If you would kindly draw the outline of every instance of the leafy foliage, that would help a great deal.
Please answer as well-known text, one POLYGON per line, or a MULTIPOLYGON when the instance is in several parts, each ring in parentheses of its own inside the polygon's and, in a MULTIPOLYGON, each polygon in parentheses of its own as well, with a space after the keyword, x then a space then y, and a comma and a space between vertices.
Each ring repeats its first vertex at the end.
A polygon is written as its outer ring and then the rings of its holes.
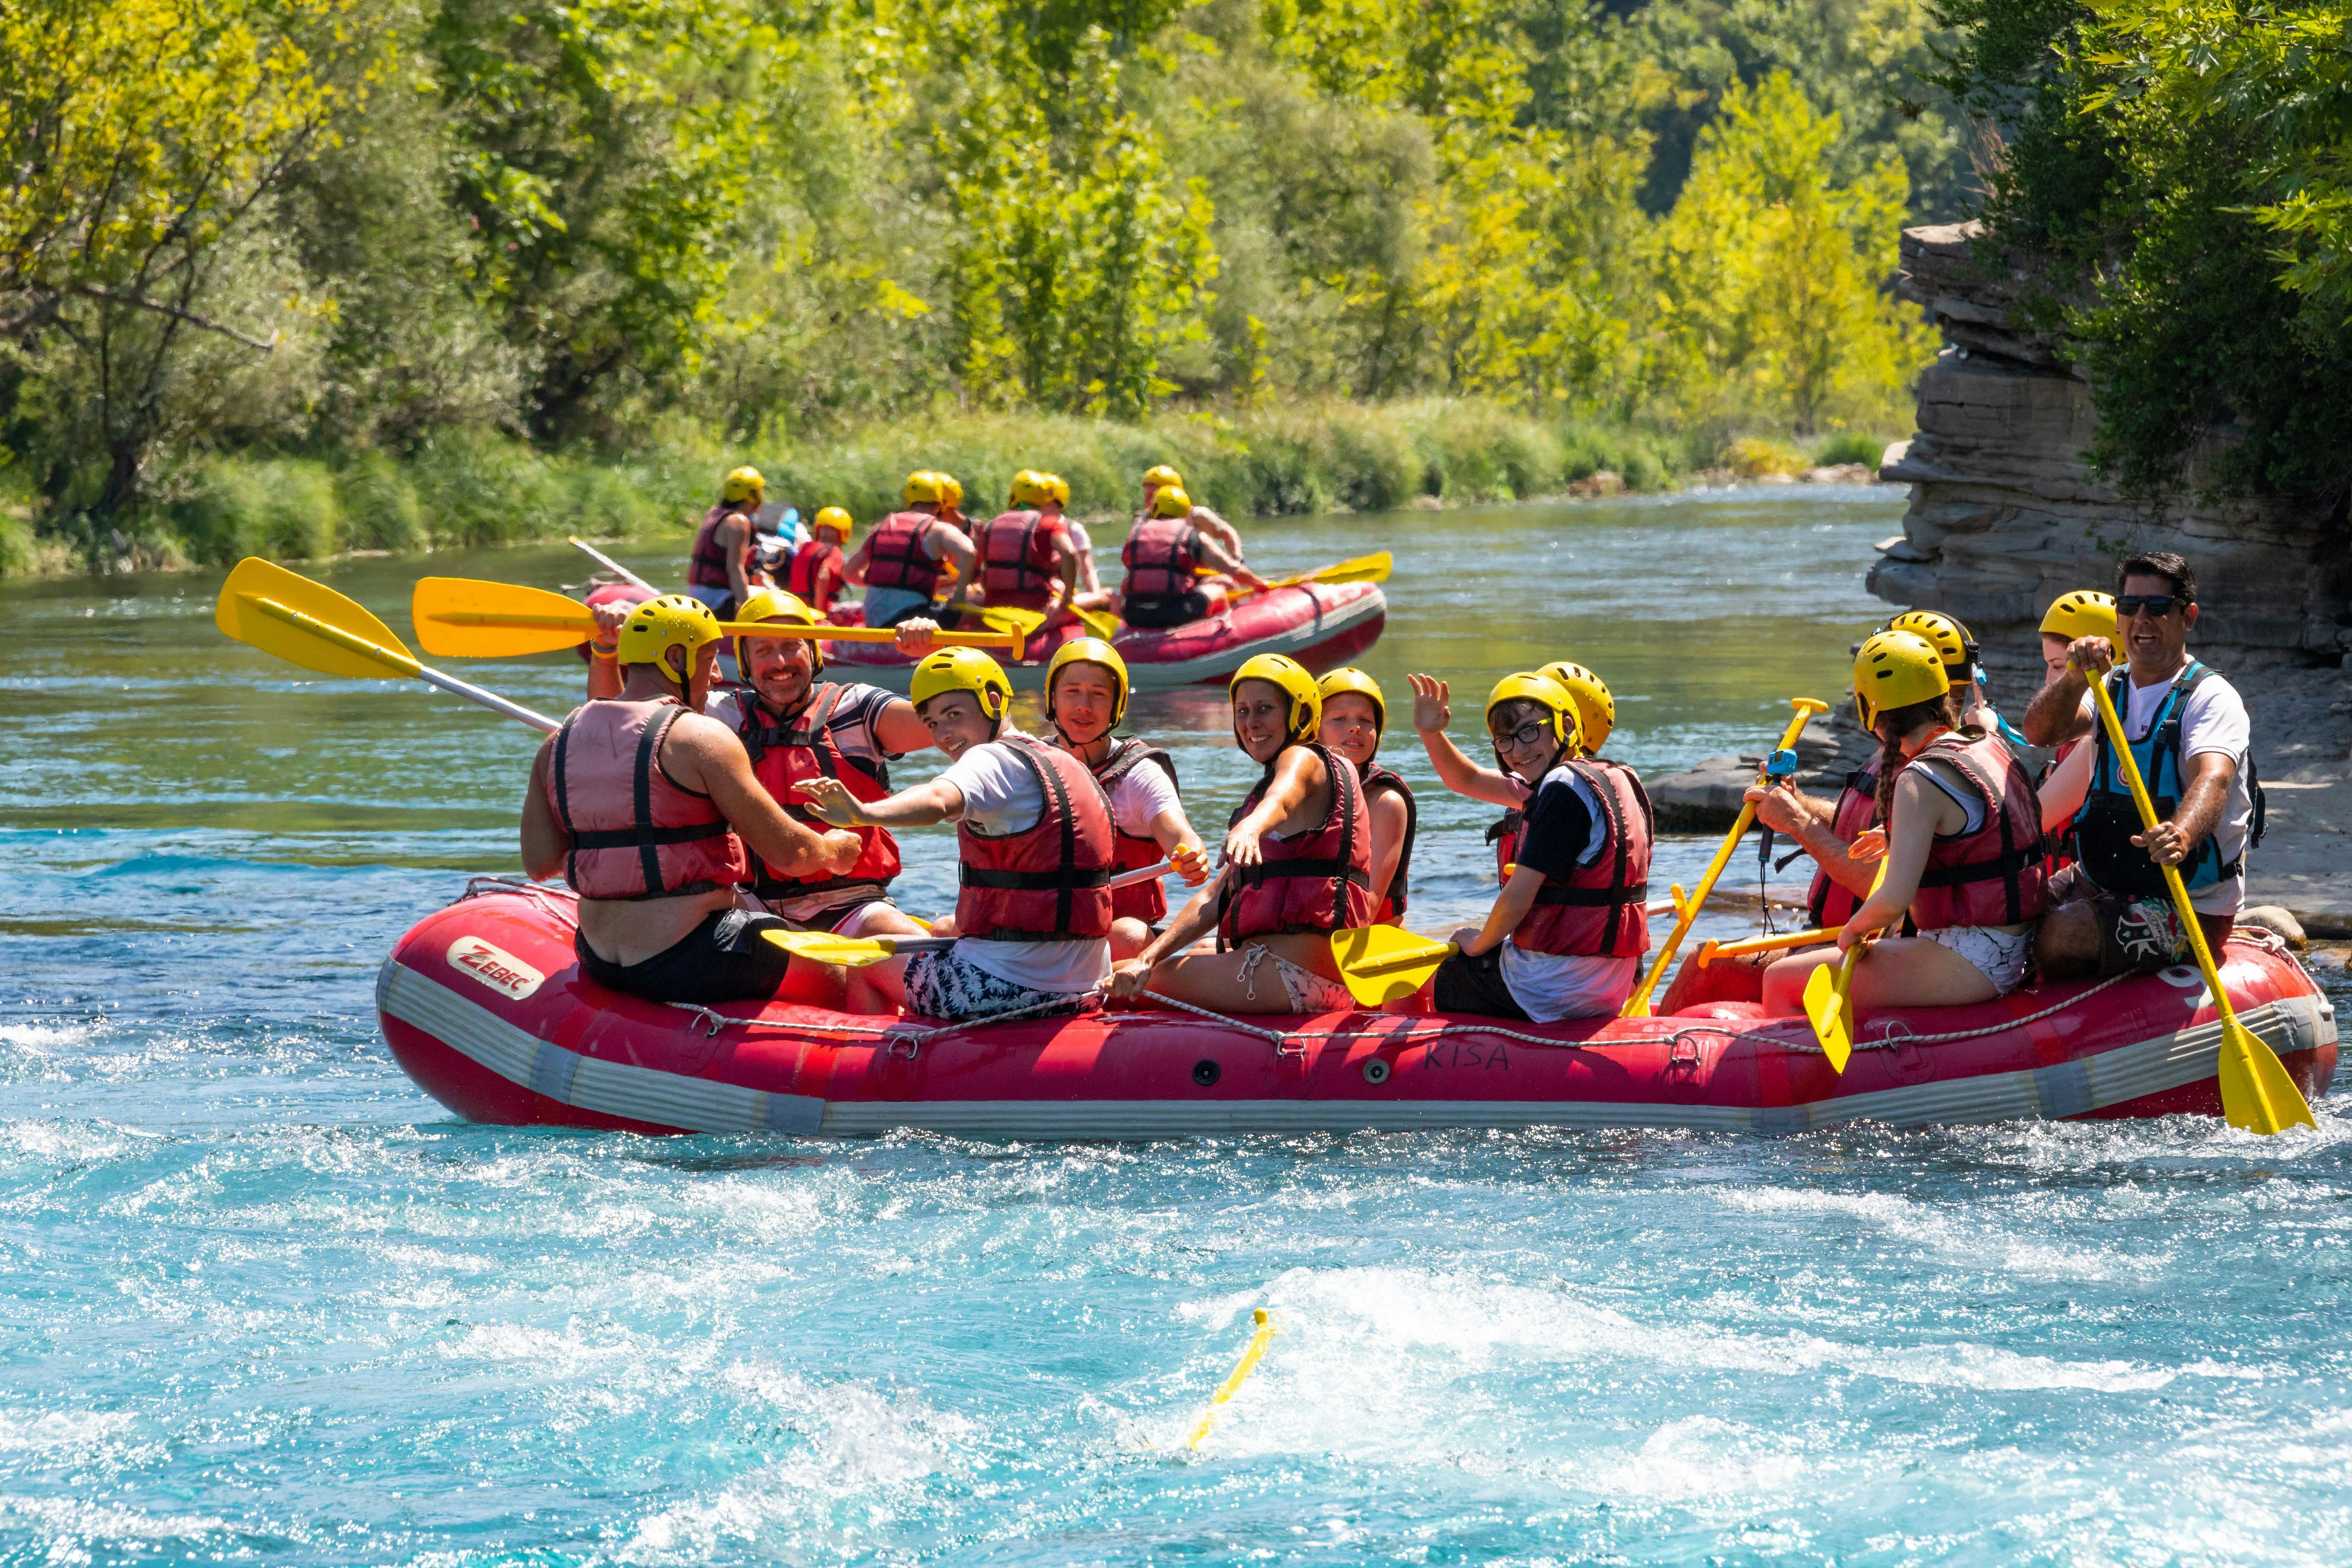
MULTIPOLYGON (((1924 340, 1879 286, 1906 216, 1940 216, 1958 187, 1957 134, 1913 73, 1938 33, 1913 0, 27 0, 0 16, 0 148, 24 177, 0 196, 0 441, 29 458, 42 526, 94 528, 139 502, 187 510, 241 495, 216 458, 253 451, 290 488, 315 466, 375 473, 288 538, 415 538, 413 510, 361 456, 479 449, 499 431, 550 450, 771 443, 969 410, 1144 420, 1170 405, 1231 411, 1436 395, 1490 400, 1543 421, 1673 424, 1717 447, 1738 426, 1801 432, 1896 424, 1924 340)), ((1405 482, 1350 483, 1372 505, 1405 482)))

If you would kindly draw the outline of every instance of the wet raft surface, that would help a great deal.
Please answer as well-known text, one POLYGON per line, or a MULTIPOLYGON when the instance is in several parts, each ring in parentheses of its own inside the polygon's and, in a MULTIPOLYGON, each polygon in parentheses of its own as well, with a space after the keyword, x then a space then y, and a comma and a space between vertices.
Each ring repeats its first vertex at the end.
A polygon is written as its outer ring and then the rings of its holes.
MULTIPOLYGON (((2206 1121, 1751 1137, 1603 1132, 1429 1133, 1019 1147, 917 1135, 847 1144, 525 1132, 455 1124, 389 1061, 373 1021, 375 966, 400 930, 504 858, 529 738, 438 699, 297 678, 211 643, 208 580, 0 589, 25 636, 4 652, 0 935, 0 1540, 9 1561, 631 1562, 1529 1561, 2340 1561, 2351 1552, 2344 1203, 2352 1177, 2338 1099, 2320 1104, 2321 1131, 2259 1144, 2206 1121), (1263 1303, 1282 1330, 1195 1463, 1171 1458, 1263 1303)), ((1650 767, 1754 745, 1777 693, 1716 689, 1730 659, 1680 658, 1645 618, 1706 600, 1717 647, 1764 636, 1794 682, 1828 695, 1866 602, 1853 578, 1900 504, 1881 493, 1501 515, 1497 536, 1575 560, 1597 607, 1566 641, 1630 693, 1624 754, 1650 767), (1787 551, 1791 582, 1759 587, 1752 561, 1787 551)), ((1554 601, 1493 607, 1491 575, 1415 549, 1452 516, 1268 529, 1252 560, 1295 567, 1386 545, 1401 553, 1377 674, 1434 667, 1474 693, 1558 626, 1554 601)), ((1420 925, 1442 931, 1492 896, 1479 811, 1439 804, 1420 925)), ((1222 804, 1246 781, 1195 698, 1140 700, 1139 723, 1182 731, 1187 785, 1222 804)), ((481 675, 536 706, 562 702, 577 668, 544 659, 481 675)), ((570 563, 521 552, 434 567, 561 582, 570 563)), ((383 609, 415 566, 371 562, 336 578, 383 609)), ((922 846, 916 902, 945 900, 944 864, 922 846)), ((1671 875, 1687 880, 1709 847, 1675 843, 1671 875)))

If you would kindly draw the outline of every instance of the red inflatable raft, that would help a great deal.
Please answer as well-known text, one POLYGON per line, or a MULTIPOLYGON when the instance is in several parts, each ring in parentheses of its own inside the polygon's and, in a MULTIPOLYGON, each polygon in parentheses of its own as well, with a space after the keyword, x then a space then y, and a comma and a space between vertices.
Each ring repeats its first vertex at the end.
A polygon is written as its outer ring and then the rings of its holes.
MULTIPOLYGON (((1286 654, 1317 673, 1342 665, 1376 641, 1384 626, 1386 600, 1379 586, 1370 583, 1303 584, 1251 595, 1220 616, 1166 630, 1123 629, 1113 640, 1138 689, 1224 683, 1246 658, 1261 653, 1286 654)), ((887 644, 825 644, 827 664, 886 683, 894 670, 903 681, 914 663, 887 644)), ((1041 686, 1045 664, 1063 642, 1089 634, 1082 625, 1070 623, 1031 637, 1021 659, 1003 661, 1016 686, 1041 686)), ((835 618, 846 625, 856 606, 843 606, 835 618)))
MULTIPOLYGON (((377 988, 382 1026, 399 1063, 434 1098, 472 1121, 637 1131, 864 1135, 905 1127, 1001 1138, 1149 1138, 1202 1133, 1549 1125, 1792 1132, 1860 1120, 1906 1125, 2191 1112, 2218 1115, 2217 1023, 2194 970, 2021 992, 1992 1005, 1864 1016, 1848 1072, 1834 1074, 1801 1020, 1764 1022, 1752 1004, 1717 1003, 1674 1017, 1530 1026, 1447 1016, 1366 1013, 1227 1020, 1162 1009, 952 1027, 781 1004, 704 1009, 644 1002, 597 988, 578 973, 569 897, 545 889, 477 884, 466 898, 414 926, 383 966, 377 988)), ((2252 931, 2228 944, 2222 973, 2242 1020, 2277 1051, 2307 1096, 2316 1100, 2333 1078, 2337 1037, 2330 1004, 2280 942, 2252 931)))

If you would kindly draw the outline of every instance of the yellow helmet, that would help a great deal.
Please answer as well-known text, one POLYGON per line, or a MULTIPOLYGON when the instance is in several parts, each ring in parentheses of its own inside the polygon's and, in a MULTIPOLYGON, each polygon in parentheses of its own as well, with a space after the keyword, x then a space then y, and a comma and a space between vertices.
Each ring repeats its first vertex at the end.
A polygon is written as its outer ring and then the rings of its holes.
POLYGON ((1614 718, 1613 698, 1605 683, 1589 668, 1563 659, 1541 665, 1537 672, 1554 679, 1569 692, 1578 712, 1580 749, 1588 754, 1596 754, 1613 731, 1614 718))
POLYGON ((1288 694, 1292 700, 1289 731, 1291 741, 1307 742, 1315 740, 1320 721, 1320 695, 1315 678, 1295 660, 1280 654, 1261 654, 1247 659, 1229 679, 1229 694, 1244 681, 1255 679, 1273 683, 1288 694))
POLYGON ((2114 641, 2117 631, 2117 618, 2113 595, 2096 591, 2075 591, 2063 595, 2052 604, 2040 625, 2041 633, 2060 636, 2071 641, 2080 637, 2096 636, 2114 641))
POLYGON ((1317 683, 1319 703, 1327 704, 1334 696, 1349 693, 1364 697, 1373 705, 1376 721, 1376 741, 1384 736, 1386 713, 1384 696, 1379 684, 1361 669, 1343 667, 1326 675, 1317 683))
POLYGON ((667 595, 641 603, 632 611, 617 636, 616 658, 619 665, 649 664, 660 668, 667 676, 671 674, 664 656, 671 647, 683 648, 687 655, 685 673, 670 677, 684 685, 685 676, 691 674, 696 658, 703 647, 719 640, 719 624, 707 605, 686 595, 667 595))
POLYGON ((1024 507, 1033 506, 1045 498, 1043 477, 1034 470, 1023 469, 1013 478, 1009 490, 1009 502, 1013 507, 1024 507))
MULTIPOLYGON (((1978 659, 1979 647, 1968 629, 1955 618, 1936 611, 1914 610, 1895 616, 1884 630, 1911 632, 1934 647, 1948 666, 1971 672, 1978 659)), ((1972 678, 1972 674, 1964 674, 1958 678, 1963 681, 1972 678)))
MULTIPOLYGON (((786 591, 769 587, 754 590, 734 614, 733 619, 740 623, 772 621, 803 626, 823 625, 823 618, 801 599, 786 591)), ((745 636, 737 636, 733 650, 740 677, 747 682, 751 680, 745 636)), ((824 662, 821 645, 814 639, 807 639, 812 659, 812 672, 822 669, 824 662)))
POLYGON ((1873 636, 1862 645, 1853 663, 1853 684, 1858 715, 1864 730, 1872 730, 1884 713, 1941 697, 1951 689, 1951 680, 1942 650, 1916 634, 1906 630, 1885 630, 1873 636))
POLYGON ((903 502, 908 505, 940 504, 945 500, 944 476, 925 469, 908 475, 902 491, 903 502))
POLYGON ((1055 685, 1060 672, 1070 664, 1087 663, 1099 666, 1113 674, 1115 685, 1112 728, 1123 722, 1130 689, 1130 678, 1123 658, 1109 642, 1093 637, 1077 637, 1063 645, 1049 660, 1045 682, 1046 714, 1052 720, 1055 685))
POLYGON ((1057 507, 1066 507, 1070 499, 1071 490, 1068 481, 1060 475, 1041 473, 1037 476, 1041 489, 1040 500, 1049 500, 1057 507))
POLYGON ((1505 676, 1491 690, 1484 709, 1490 731, 1493 711, 1505 702, 1518 700, 1533 700, 1544 706, 1552 714, 1554 737, 1563 747, 1577 748, 1581 742, 1580 718, 1574 700, 1568 689, 1549 675, 1534 672, 1519 672, 1505 676))
POLYGON ((1148 487, 1170 487, 1183 488, 1182 476, 1171 466, 1162 464, 1147 470, 1142 477, 1142 483, 1148 487))
POLYGON ((1192 508, 1188 493, 1181 488, 1171 485, 1156 490, 1150 514, 1157 519, 1179 519, 1188 517, 1192 508))
POLYGON ((845 544, 854 535, 854 522, 850 513, 845 509, 836 506, 828 506, 820 509, 814 515, 811 523, 812 536, 815 530, 830 527, 837 531, 841 542, 845 544))
POLYGON ((761 497, 764 491, 764 479, 758 469, 743 465, 733 469, 725 476, 722 485, 722 502, 731 503, 761 497))
POLYGON ((926 702, 940 695, 961 691, 974 694, 984 718, 1000 723, 1007 712, 1013 693, 1009 681, 998 662, 974 647, 960 646, 941 649, 925 657, 914 668, 909 698, 919 711, 926 702))
POLYGON ((963 488, 954 476, 941 472, 934 476, 938 481, 941 493, 942 503, 951 508, 960 506, 964 495, 963 488))

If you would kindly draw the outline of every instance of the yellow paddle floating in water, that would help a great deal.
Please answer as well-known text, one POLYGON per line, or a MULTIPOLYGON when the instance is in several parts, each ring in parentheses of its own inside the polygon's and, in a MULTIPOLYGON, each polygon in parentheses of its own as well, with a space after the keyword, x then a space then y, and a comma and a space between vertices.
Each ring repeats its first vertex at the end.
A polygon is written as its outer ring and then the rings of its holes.
POLYGON ((1226 1403, 1259 1363, 1275 1331, 1275 1325, 1265 1309, 1256 1309, 1253 1315, 1255 1332, 1241 1359, 1228 1376, 1213 1394, 1206 1412, 1186 1445, 1189 1449, 1197 1450, 1208 1436, 1214 1424, 1218 1409, 1226 1403))
MULTIPOLYGON (((2224 1115, 2231 1126, 2269 1136, 2294 1125, 2316 1127, 2309 1104, 2273 1049, 2241 1024, 2221 979, 2215 961, 2176 866, 2158 863, 2222 1026, 2217 1068, 2224 1115)), ((2090 684, 2099 716, 2122 774, 2128 785, 2145 829, 2153 829, 2159 822, 2122 724, 2106 690, 2104 672, 2094 672, 2090 684)))
POLYGON ((216 606, 216 625, 225 636, 321 674, 359 679, 402 677, 421 680, 551 734, 560 727, 558 721, 418 662, 397 636, 371 612, 343 595, 268 561, 248 557, 234 569, 221 589, 216 606))
MULTIPOLYGON (((559 594, 525 586, 462 578, 429 577, 418 581, 412 600, 412 618, 425 651, 442 657, 514 658, 578 647, 594 636, 598 624, 587 606, 559 594)), ((772 622, 725 622, 719 626, 723 637, 795 637, 827 642, 886 643, 897 640, 893 629, 800 625, 772 622)), ((1018 653, 1024 640, 1013 633, 937 633, 934 640, 942 645, 993 647, 1018 653)))

